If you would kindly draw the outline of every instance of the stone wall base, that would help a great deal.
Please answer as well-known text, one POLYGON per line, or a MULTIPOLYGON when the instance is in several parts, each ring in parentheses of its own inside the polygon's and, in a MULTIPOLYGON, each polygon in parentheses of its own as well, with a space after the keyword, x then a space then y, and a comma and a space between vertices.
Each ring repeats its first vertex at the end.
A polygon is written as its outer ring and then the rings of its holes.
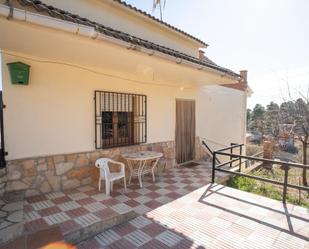
POLYGON ((200 137, 196 137, 195 142, 195 160, 201 160, 208 161, 210 160, 210 156, 202 144, 202 141, 200 137))
MULTIPOLYGON (((151 150, 161 152, 164 154, 164 158, 167 163, 166 168, 171 168, 176 164, 175 159, 175 145, 174 141, 170 141, 158 143, 145 144, 134 146, 122 147, 91 151, 92 152, 85 152, 32 158, 15 160, 8 161, 6 169, 2 171, 2 175, 0 171, 0 194, 13 191, 26 190, 26 196, 34 195, 70 189, 85 185, 96 184, 99 176, 99 171, 94 166, 95 161, 101 157, 106 157, 125 162, 123 158, 121 158, 121 154, 143 150, 151 150)), ((160 164, 159 168, 163 166, 160 164)))
MULTIPOLYGON (((143 144, 135 146, 120 147, 94 151, 69 154, 40 157, 8 161, 6 169, 0 172, 0 195, 6 192, 25 190, 26 197, 28 196, 70 189, 85 185, 96 184, 99 176, 99 171, 94 166, 95 161, 101 157, 106 157, 125 162, 123 158, 121 158, 121 154, 131 152, 146 150, 158 151, 164 153, 164 162, 166 162, 166 169, 176 166, 175 153, 175 141, 162 142, 149 144, 143 144)), ((205 157, 205 154, 200 146, 199 137, 196 140, 196 160, 205 157)), ((162 170, 164 165, 158 165, 159 171, 162 170)))

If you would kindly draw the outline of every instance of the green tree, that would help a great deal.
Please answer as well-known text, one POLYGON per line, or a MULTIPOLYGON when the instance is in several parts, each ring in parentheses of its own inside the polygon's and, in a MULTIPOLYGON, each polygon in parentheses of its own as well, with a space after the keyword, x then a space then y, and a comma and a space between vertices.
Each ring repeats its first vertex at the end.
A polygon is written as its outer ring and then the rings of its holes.
MULTIPOLYGON (((302 154, 303 159, 302 160, 304 165, 308 165, 307 156, 307 152, 309 144, 309 98, 301 94, 301 98, 282 103, 280 107, 281 117, 282 121, 287 124, 293 124, 293 131, 294 133, 302 143, 303 155, 302 154)), ((303 184, 308 187, 307 176, 307 170, 303 168, 303 184)), ((308 92, 309 94, 309 87, 308 92)))
POLYGON ((256 131, 262 133, 260 134, 264 134, 265 130, 265 114, 266 110, 265 109, 262 105, 258 104, 256 104, 252 111, 251 118, 250 122, 249 127, 251 131, 256 131))
POLYGON ((279 126, 281 117, 280 116, 280 110, 279 105, 271 101, 269 105, 267 105, 264 117, 265 119, 265 129, 266 133, 276 138, 279 134, 279 126))
MULTIPOLYGON (((309 99, 302 98, 298 98, 295 102, 295 111, 294 115, 295 123, 295 127, 294 131, 297 135, 299 139, 302 143, 303 153, 303 164, 307 166, 307 152, 309 140, 309 99)), ((303 184, 307 186, 308 185, 306 172, 307 173, 306 169, 303 169, 303 184)))
POLYGON ((280 106, 280 108, 281 122, 285 124, 294 124, 294 120, 295 120, 294 116, 295 112, 295 103, 292 101, 286 101, 288 102, 283 102, 280 106))

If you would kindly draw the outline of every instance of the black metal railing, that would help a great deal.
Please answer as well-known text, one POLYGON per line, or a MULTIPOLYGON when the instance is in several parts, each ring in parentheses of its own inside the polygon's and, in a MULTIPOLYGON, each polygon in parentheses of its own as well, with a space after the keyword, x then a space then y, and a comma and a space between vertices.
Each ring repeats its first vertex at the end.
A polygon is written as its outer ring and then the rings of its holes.
POLYGON ((1 138, 0 145, 0 168, 2 168, 6 167, 6 163, 5 156, 6 155, 4 139, 4 129, 3 114, 3 110, 5 107, 4 103, 3 105, 2 91, 0 91, 0 140, 1 138))
POLYGON ((212 169, 212 183, 216 182, 215 181, 215 177, 216 171, 222 172, 234 175, 246 177, 265 182, 281 186, 283 187, 283 202, 286 203, 287 188, 291 188, 301 190, 309 192, 309 187, 288 183, 288 173, 290 168, 294 168, 309 169, 309 165, 305 165, 301 164, 287 162, 275 160, 261 158, 259 157, 242 155, 244 144, 236 144, 232 143, 231 146, 220 149, 213 152, 212 169), (247 161, 255 161, 263 163, 275 164, 281 165, 284 171, 284 179, 282 183, 282 181, 274 180, 241 172, 242 170, 242 165, 247 161), (218 155, 224 156, 229 158, 229 160, 219 164, 218 165, 216 160, 218 155), (239 148, 239 154, 235 154, 233 150, 239 148), (238 164, 234 165, 232 164, 238 161, 238 164), (229 167, 223 168, 223 167, 229 165, 229 167))
MULTIPOLYGON (((213 155, 213 150, 211 150, 211 149, 203 139, 202 144, 210 154, 211 155, 213 155)), ((217 157, 216 161, 219 163, 221 163, 219 159, 217 157)))

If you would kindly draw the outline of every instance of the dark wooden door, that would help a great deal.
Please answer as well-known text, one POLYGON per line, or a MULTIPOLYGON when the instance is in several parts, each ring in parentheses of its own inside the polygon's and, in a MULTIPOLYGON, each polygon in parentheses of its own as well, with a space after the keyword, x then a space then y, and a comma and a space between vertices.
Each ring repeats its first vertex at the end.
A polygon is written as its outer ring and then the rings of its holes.
POLYGON ((176 132, 175 136, 176 150, 176 157, 177 163, 181 163, 193 160, 195 155, 195 121, 195 100, 188 100, 176 99, 176 132))

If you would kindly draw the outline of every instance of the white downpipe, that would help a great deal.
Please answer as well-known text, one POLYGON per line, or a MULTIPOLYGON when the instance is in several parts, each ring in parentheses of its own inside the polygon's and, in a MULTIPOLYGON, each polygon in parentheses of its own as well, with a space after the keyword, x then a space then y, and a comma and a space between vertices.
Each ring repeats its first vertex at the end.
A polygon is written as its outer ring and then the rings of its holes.
MULTIPOLYGON (((56 29, 75 34, 84 36, 93 39, 99 39, 111 42, 119 45, 128 48, 132 47, 132 44, 122 41, 118 39, 106 36, 98 32, 92 27, 84 25, 78 24, 55 18, 31 12, 26 11, 21 9, 13 8, 13 14, 12 19, 13 19, 51 28, 56 29)), ((154 55, 158 57, 172 61, 178 64, 185 64, 191 67, 193 67, 200 71, 205 70, 205 71, 214 72, 218 74, 217 70, 199 65, 197 65, 194 63, 180 59, 176 59, 173 57, 166 54, 142 47, 138 47, 137 51, 143 52, 149 55, 154 55)), ((7 17, 10 12, 10 7, 4 4, 0 4, 0 15, 7 17)), ((221 77, 224 77, 236 80, 238 78, 232 76, 225 73, 220 73, 221 77)))

